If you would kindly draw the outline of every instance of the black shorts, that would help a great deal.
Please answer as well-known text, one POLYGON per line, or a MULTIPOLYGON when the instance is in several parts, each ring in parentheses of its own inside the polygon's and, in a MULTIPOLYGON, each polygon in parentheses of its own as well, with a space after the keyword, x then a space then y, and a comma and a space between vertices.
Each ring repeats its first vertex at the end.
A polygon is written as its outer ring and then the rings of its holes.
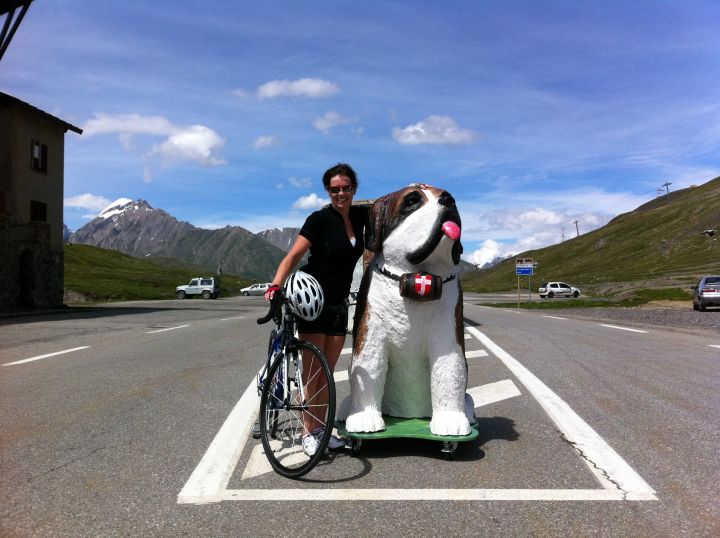
POLYGON ((333 305, 325 304, 319 316, 314 321, 309 321, 298 319, 297 328, 299 333, 307 333, 326 334, 336 336, 345 336, 347 332, 348 320, 348 309, 346 303, 333 305))

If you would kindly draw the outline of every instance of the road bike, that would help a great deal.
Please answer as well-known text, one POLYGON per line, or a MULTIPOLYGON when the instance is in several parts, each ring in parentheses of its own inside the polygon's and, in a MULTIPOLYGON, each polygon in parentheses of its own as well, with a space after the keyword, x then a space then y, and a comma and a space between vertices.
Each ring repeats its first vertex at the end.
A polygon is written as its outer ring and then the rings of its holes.
POLYGON ((257 379, 257 388, 260 399, 259 422, 253 430, 253 437, 261 439, 266 457, 276 472, 288 478, 299 478, 311 470, 324 455, 334 424, 336 397, 333 377, 323 352, 311 343, 298 339, 296 335, 296 316, 289 301, 281 290, 275 293, 266 316, 257 320, 257 324, 264 324, 272 319, 276 326, 270 333, 266 362, 257 379), (309 456, 303 449, 303 437, 314 434, 317 441, 317 450, 309 456))

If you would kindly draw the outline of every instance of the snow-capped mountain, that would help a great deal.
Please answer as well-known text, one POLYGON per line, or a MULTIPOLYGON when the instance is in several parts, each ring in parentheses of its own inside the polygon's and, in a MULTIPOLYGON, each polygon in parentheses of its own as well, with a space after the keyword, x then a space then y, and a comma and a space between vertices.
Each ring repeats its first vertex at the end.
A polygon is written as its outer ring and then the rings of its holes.
POLYGON ((257 234, 265 240, 286 252, 288 252, 294 243, 298 235, 299 228, 286 227, 281 229, 275 228, 262 231, 257 234))
POLYGON ((120 251, 136 257, 159 256, 176 258, 205 268, 213 274, 221 265, 224 273, 232 273, 263 280, 271 279, 284 254, 281 250, 244 228, 227 226, 221 229, 213 230, 200 229, 185 221, 180 221, 162 209, 152 207, 146 200, 138 199, 120 198, 101 211, 99 215, 72 234, 70 241, 74 243, 87 244, 120 251))
MULTIPOLYGON (((109 205, 97 215, 101 218, 108 218, 114 215, 122 213, 125 209, 134 204, 133 200, 126 198, 119 198, 109 205)), ((139 200, 140 203, 143 200, 139 200)), ((150 207, 149 210, 153 210, 150 207)))

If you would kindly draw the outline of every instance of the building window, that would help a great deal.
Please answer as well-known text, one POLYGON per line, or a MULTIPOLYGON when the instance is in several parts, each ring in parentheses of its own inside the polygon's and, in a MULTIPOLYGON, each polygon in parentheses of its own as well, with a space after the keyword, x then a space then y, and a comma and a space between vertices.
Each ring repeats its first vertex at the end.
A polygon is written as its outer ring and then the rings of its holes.
POLYGON ((48 150, 47 145, 36 140, 32 140, 31 147, 31 168, 43 172, 47 172, 47 168, 48 150))
POLYGON ((31 222, 47 222, 47 204, 42 202, 31 200, 31 204, 30 219, 31 222))

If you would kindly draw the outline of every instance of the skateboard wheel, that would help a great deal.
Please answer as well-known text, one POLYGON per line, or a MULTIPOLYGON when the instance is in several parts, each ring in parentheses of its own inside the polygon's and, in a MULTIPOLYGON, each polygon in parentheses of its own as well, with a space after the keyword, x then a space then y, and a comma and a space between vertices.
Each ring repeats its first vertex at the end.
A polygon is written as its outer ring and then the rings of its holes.
POLYGON ((444 457, 448 461, 453 459, 459 442, 449 442, 445 441, 441 450, 444 457))
POLYGON ((356 457, 359 456, 360 450, 362 444, 362 440, 360 439, 352 439, 351 442, 351 449, 352 455, 356 457))

